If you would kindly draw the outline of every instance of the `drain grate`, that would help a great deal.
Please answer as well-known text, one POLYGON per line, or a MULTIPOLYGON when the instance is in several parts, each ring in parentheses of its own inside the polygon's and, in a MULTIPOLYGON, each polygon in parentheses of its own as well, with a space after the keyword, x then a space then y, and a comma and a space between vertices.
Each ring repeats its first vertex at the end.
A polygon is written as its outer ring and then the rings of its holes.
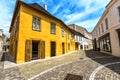
POLYGON ((83 76, 71 74, 67 74, 67 75, 64 80, 83 80, 83 76))

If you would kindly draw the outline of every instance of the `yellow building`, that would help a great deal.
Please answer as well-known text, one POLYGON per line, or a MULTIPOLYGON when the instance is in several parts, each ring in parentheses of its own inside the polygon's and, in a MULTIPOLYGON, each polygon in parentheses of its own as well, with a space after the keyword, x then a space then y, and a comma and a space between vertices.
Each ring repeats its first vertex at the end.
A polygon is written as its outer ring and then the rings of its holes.
POLYGON ((23 63, 23 62, 32 60, 37 59, 41 59, 50 57, 54 56, 58 56, 68 52, 76 50, 75 49, 75 44, 74 35, 70 29, 59 19, 53 16, 46 10, 42 7, 37 4, 38 3, 28 4, 21 1, 17 1, 16 4, 12 20, 9 32, 10 32, 10 52, 12 56, 16 59, 16 63, 23 63))

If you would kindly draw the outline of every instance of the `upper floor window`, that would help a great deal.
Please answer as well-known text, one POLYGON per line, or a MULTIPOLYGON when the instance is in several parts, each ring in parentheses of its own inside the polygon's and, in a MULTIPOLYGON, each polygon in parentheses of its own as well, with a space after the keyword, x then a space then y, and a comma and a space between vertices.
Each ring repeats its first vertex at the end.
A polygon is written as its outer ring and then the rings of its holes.
POLYGON ((102 22, 101 27, 102 32, 104 32, 103 24, 102 22))
POLYGON ((33 16, 33 18, 32 29, 36 31, 40 31, 40 18, 33 16))
POLYGON ((56 24, 52 23, 51 22, 51 26, 50 30, 51 34, 56 34, 56 24))
POLYGON ((108 19, 107 18, 105 19, 106 29, 108 29, 108 19))
POLYGON ((96 31, 96 38, 98 36, 97 29, 96 31))
POLYGON ((79 36, 79 41, 82 41, 82 37, 79 36))
POLYGON ((100 34, 100 26, 99 28, 99 36, 100 34))
POLYGON ((120 5, 118 8, 119 18, 119 23, 120 21, 120 5))
POLYGON ((14 35, 16 33, 18 25, 19 25, 19 16, 15 22, 14 27, 14 35))
POLYGON ((68 32, 68 39, 70 39, 70 32, 68 32))
POLYGON ((64 28, 61 29, 62 35, 63 38, 64 36, 64 28))

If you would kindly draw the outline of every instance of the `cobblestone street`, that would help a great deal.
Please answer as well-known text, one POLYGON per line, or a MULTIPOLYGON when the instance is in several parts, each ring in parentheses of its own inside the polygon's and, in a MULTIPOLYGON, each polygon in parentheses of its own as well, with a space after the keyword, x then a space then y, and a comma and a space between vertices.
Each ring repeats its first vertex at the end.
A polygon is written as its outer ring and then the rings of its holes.
POLYGON ((102 59, 95 58, 97 59, 92 59, 80 61, 74 62, 73 63, 58 67, 43 74, 41 74, 35 78, 34 79, 34 80, 38 80, 40 79, 45 80, 49 79, 50 80, 64 80, 68 73, 69 74, 78 75, 83 76, 83 80, 120 80, 119 69, 120 71, 119 67, 120 68, 119 64, 112 65, 101 68, 100 72, 99 70, 98 72, 95 76, 90 78, 91 75, 94 70, 98 67, 104 64, 117 62, 120 61, 120 59, 118 58, 100 58, 102 59), (110 77, 108 76, 112 76, 111 75, 115 77, 110 77), (117 70, 116 68, 117 66, 117 70))
MULTIPOLYGON (((32 66, 31 67, 31 62, 29 63, 24 63, 24 64, 11 67, 6 67, 5 69, 1 66, 5 65, 5 62, 1 62, 0 65, 1 72, 0 73, 0 80, 25 80, 25 79, 25 75, 29 75, 28 74, 32 77, 26 78, 26 79, 33 80, 64 80, 68 74, 82 76, 83 78, 83 80, 120 80, 120 58, 115 57, 108 55, 93 51, 85 51, 86 57, 82 58, 83 55, 79 56, 81 54, 71 53, 75 55, 68 54, 68 55, 56 58, 45 60, 46 61, 45 65, 41 64, 42 67, 41 68, 39 64, 39 66, 35 64, 36 62, 37 61, 33 62, 32 61, 32 65, 34 62, 34 65, 32 66), (33 71, 34 71, 34 74, 35 74, 37 68, 38 71, 42 71, 33 76, 31 71, 33 71), (57 60, 58 61, 59 59, 59 64, 56 64, 57 62, 49 62, 54 60, 53 59, 57 60), (68 61, 67 62, 64 62, 65 60, 63 62, 63 57, 66 57, 68 61), (54 64, 50 67, 47 67, 47 65, 49 66, 50 64, 54 64), (22 71, 21 70, 22 67, 22 70, 26 70, 24 72, 22 71), (74 59, 75 56, 77 59, 74 59), (71 60, 70 63, 69 60, 70 60, 71 60), (78 57, 76 57, 77 55, 78 57), (73 60, 73 62, 71 61, 73 60), (61 60, 62 62, 60 62, 61 60), (31 70, 30 72, 30 68, 31 70), (4 71, 4 75, 3 73, 4 71), (45 69, 47 70, 44 70, 45 69)), ((44 60, 40 62, 40 63, 44 62, 44 60)), ((39 60, 37 63, 38 64, 39 60)))

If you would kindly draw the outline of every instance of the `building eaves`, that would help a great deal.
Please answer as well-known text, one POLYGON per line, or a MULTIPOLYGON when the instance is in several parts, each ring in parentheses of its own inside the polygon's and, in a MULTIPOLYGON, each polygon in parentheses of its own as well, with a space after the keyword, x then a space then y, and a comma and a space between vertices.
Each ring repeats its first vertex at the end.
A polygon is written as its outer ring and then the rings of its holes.
POLYGON ((13 16, 11 23, 10 30, 9 31, 10 33, 14 20, 17 9, 20 5, 18 4, 23 4, 27 5, 27 6, 32 8, 46 15, 47 16, 48 16, 60 22, 68 29, 72 32, 70 28, 68 28, 68 26, 61 20, 57 18, 51 14, 46 10, 38 4, 37 3, 29 4, 28 4, 24 2, 19 0, 19 1, 16 2, 15 8, 13 16))

